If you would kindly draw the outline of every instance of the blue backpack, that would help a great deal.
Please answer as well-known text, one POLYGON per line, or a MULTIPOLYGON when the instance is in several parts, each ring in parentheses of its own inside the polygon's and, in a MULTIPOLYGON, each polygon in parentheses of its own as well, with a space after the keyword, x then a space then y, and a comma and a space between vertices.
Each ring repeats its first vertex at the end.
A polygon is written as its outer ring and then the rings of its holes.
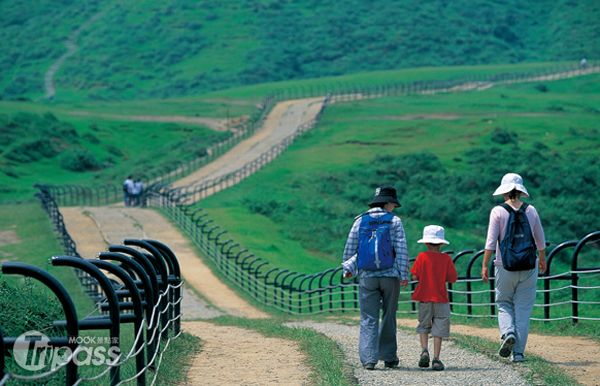
POLYGON ((358 269, 370 271, 388 269, 393 266, 395 257, 395 252, 392 245, 390 230, 392 224, 393 214, 387 213, 379 217, 372 217, 368 212, 362 215, 362 217, 359 229, 358 252, 358 269))
POLYGON ((536 262, 536 248, 530 225, 525 212, 528 205, 524 202, 517 212, 505 203, 499 205, 509 212, 509 217, 504 238, 500 242, 500 251, 504 268, 509 271, 521 271, 534 269, 536 262))

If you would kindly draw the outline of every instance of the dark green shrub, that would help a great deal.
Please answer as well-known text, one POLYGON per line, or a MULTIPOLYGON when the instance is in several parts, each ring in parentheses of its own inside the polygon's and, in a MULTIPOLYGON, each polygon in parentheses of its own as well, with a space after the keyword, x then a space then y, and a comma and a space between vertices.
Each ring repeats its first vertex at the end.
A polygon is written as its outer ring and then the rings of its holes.
POLYGON ((100 141, 97 137, 90 133, 87 133, 83 135, 82 138, 90 143, 95 144, 101 143, 100 142, 100 141))
POLYGON ((504 145, 509 144, 516 144, 518 140, 518 135, 514 132, 512 132, 498 127, 494 129, 491 138, 492 142, 504 145))
POLYGON ((3 156, 8 159, 16 162, 27 163, 37 161, 46 158, 52 157, 58 154, 58 149, 49 142, 42 140, 37 140, 29 142, 23 143, 14 147, 3 156))
POLYGON ((101 168, 101 166, 97 159, 90 153, 84 149, 78 149, 74 150, 70 150, 65 153, 61 156, 60 163, 61 167, 67 170, 79 172, 89 171, 93 170, 97 170, 101 168))

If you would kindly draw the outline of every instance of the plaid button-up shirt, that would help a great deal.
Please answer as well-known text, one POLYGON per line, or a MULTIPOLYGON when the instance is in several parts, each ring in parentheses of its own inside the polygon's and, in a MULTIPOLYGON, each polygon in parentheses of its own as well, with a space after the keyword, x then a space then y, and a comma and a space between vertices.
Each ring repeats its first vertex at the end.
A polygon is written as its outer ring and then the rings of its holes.
MULTIPOLYGON (((392 243, 396 256, 393 267, 384 270, 370 271, 362 270, 358 273, 357 260, 359 229, 362 218, 362 216, 358 216, 355 220, 348 236, 343 255, 343 269, 355 276, 359 274, 363 277, 397 277, 401 280, 409 280, 409 270, 408 272, 409 260, 404 228, 398 215, 393 217, 390 233, 392 243)), ((384 209, 376 207, 368 210, 369 215, 376 218, 381 216, 387 213, 384 209)))

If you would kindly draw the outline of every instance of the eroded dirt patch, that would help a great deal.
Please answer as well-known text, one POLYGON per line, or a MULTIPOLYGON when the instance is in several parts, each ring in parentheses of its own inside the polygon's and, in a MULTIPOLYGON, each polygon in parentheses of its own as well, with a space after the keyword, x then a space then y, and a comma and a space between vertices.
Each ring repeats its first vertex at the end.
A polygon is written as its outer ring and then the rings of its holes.
POLYGON ((5 245, 16 244, 20 243, 21 241, 17 234, 14 230, 6 230, 4 231, 0 231, 0 247, 5 245))
POLYGON ((183 322, 183 330, 200 338, 203 342, 202 351, 193 359, 188 375, 186 385, 307 385, 309 381, 310 368, 305 364, 306 357, 299 351, 297 342, 264 336, 254 331, 230 326, 220 326, 205 322, 183 322))

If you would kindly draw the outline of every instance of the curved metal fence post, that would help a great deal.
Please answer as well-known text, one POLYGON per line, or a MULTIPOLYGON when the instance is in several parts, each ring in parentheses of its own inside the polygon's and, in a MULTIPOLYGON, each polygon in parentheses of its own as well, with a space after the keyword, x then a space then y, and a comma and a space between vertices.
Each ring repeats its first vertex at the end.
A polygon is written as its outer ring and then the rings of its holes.
MULTIPOLYGON (((169 304, 168 277, 169 276, 168 267, 164 258, 158 249, 146 241, 134 239, 127 239, 122 242, 127 246, 132 245, 149 251, 151 253, 146 255, 154 266, 160 276, 161 279, 159 283, 160 292, 165 294, 160 302, 160 309, 170 308, 169 304)), ((160 317, 161 325, 160 330, 164 331, 161 335, 161 339, 166 339, 167 337, 168 331, 164 328, 168 322, 170 310, 167 314, 161 313, 160 317)))
POLYGON ((271 273, 281 270, 278 268, 272 268, 265 273, 262 279, 263 279, 264 283, 264 295, 265 301, 268 305, 269 301, 268 300, 269 298, 268 289, 271 284, 271 283, 268 282, 268 278, 271 273))
MULTIPOLYGON (((329 296, 330 312, 333 312, 334 307, 333 304, 333 290, 338 287, 334 286, 333 280, 337 273, 343 274, 343 269, 341 266, 333 270, 330 276, 328 288, 329 288, 329 296)), ((341 303, 342 305, 342 311, 343 309, 343 299, 341 303)), ((339 286, 342 290, 343 291, 343 287, 339 286)), ((342 293, 342 300, 343 298, 343 292, 342 293)))
POLYGON ((140 349, 143 347, 143 341, 136 335, 141 333, 142 328, 143 312, 142 299, 139 291, 133 280, 124 269, 116 265, 103 260, 89 260, 90 263, 115 275, 121 280, 129 292, 128 294, 132 301, 134 318, 134 348, 135 352, 138 352, 136 356, 136 371, 139 375, 136 379, 138 386, 143 386, 146 384, 144 367, 145 365, 144 350, 140 349))
POLYGON ((596 231, 589 234, 583 237, 577 244, 573 253, 572 258, 571 270, 572 270, 571 278, 572 304, 572 323, 577 325, 579 317, 579 309, 578 288, 577 288, 579 279, 578 268, 578 257, 581 250, 588 242, 595 240, 600 239, 600 231, 596 231))
MULTIPOLYGON (((462 257, 468 254, 474 253, 475 251, 471 249, 467 249, 469 250, 464 250, 457 253, 452 259, 455 266, 456 266, 457 261, 462 257)), ((453 283, 449 283, 448 286, 449 290, 448 292, 451 311, 454 311, 454 307, 453 304, 454 298, 453 293, 452 291, 454 286, 453 283)))
MULTIPOLYGON (((176 288, 172 289, 172 297, 171 302, 175 304, 172 317, 175 317, 181 314, 181 307, 182 289, 180 285, 182 281, 180 267, 176 256, 172 250, 165 244, 156 240, 146 239, 145 241, 151 244, 161 252, 168 264, 170 272, 169 279, 169 284, 173 284, 176 288)), ((178 317, 174 322, 173 326, 173 330, 176 335, 180 332, 181 318, 178 317)))
MULTIPOLYGON (((109 316, 111 323, 109 329, 111 346, 115 346, 120 349, 120 315, 118 298, 110 281, 95 265, 88 261, 79 257, 65 256, 52 256, 51 261, 53 266, 67 266, 81 269, 97 280, 107 299, 109 308, 109 316)), ((110 373, 111 385, 115 385, 119 383, 120 377, 120 368, 116 366, 111 368, 110 373)))
MULTIPOLYGON (((153 326, 150 325, 152 319, 153 309, 153 305, 157 303, 159 290, 156 274, 152 265, 142 253, 134 249, 123 246, 112 245, 108 247, 111 252, 103 252, 99 254, 99 259, 104 260, 111 260, 118 261, 122 264, 128 266, 135 272, 142 284, 144 291, 146 318, 148 326, 146 333, 146 340, 150 341, 154 332, 158 327, 158 322, 153 326)), ((154 355, 159 346, 154 340, 147 345, 147 356, 149 361, 154 355)), ((149 364, 154 368, 153 362, 149 364)))
POLYGON ((493 261, 492 259, 489 264, 490 264, 490 267, 488 267, 489 277, 489 287, 490 291, 489 296, 489 301, 491 305, 490 308, 491 313, 490 316, 492 316, 496 315, 496 308, 495 285, 495 280, 496 282, 495 274, 496 272, 493 261))
POLYGON ((472 278, 471 275, 471 270, 473 265, 478 258, 484 254, 485 250, 480 250, 470 259, 467 268, 467 274, 466 279, 468 280, 467 283, 467 313, 470 317, 472 314, 472 285, 470 279, 472 278))
MULTIPOLYGON (((76 310, 71 298, 66 290, 59 281, 50 274, 38 267, 17 262, 2 263, 2 272, 7 275, 15 274, 33 278, 39 281, 51 290, 59 300, 63 309, 65 315, 67 336, 67 345, 73 353, 77 347, 77 339, 79 335, 79 330, 76 310)), ((66 366, 66 384, 71 385, 77 381, 77 365, 73 359, 66 366)), ((0 355, 4 357, 4 351, 0 351, 0 355)))
MULTIPOLYGON (((550 278, 551 274, 551 268, 552 262, 557 255, 561 252, 567 248, 570 248, 576 246, 579 240, 571 240, 562 243, 553 248, 548 255, 546 259, 546 273, 543 275, 550 278)), ((552 279, 544 279, 544 319, 546 319, 546 323, 550 319, 551 315, 551 309, 550 305, 551 301, 551 297, 550 288, 551 290, 550 282, 552 279)), ((559 276, 553 279, 562 279, 559 276)))
POLYGON ((283 305, 284 300, 283 298, 284 296, 284 290, 282 287, 282 282, 281 284, 277 282, 280 276, 290 271, 287 269, 285 269, 278 272, 273 281, 274 297, 274 305, 277 306, 277 304, 279 296, 281 296, 281 305, 283 308, 284 304, 283 305), (277 294, 280 293, 279 295, 277 294))

